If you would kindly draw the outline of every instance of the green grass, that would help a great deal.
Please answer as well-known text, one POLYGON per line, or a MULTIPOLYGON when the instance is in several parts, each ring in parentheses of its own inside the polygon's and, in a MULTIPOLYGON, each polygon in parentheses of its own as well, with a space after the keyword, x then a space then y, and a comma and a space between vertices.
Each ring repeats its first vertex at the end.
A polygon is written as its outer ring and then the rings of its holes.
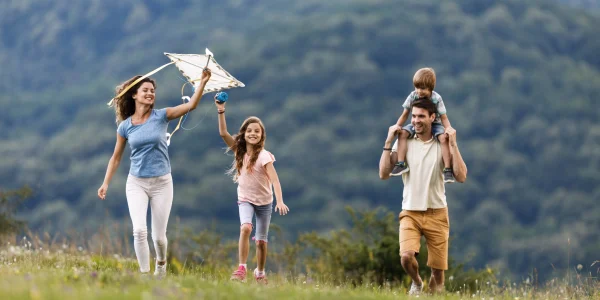
POLYGON ((230 270, 204 271, 201 267, 187 268, 180 274, 170 274, 166 279, 158 280, 151 276, 145 277, 137 273, 137 263, 134 259, 121 257, 117 255, 105 257, 90 254, 85 251, 65 251, 33 250, 28 247, 9 246, 0 250, 0 299, 149 299, 160 298, 183 299, 252 299, 257 298, 290 299, 397 299, 405 290, 367 286, 354 288, 343 286, 334 286, 302 277, 291 279, 275 274, 269 274, 269 284, 265 286, 256 284, 249 275, 247 283, 229 282, 230 270))
MULTIPOLYGON (((247 283, 229 282, 229 276, 232 270, 224 268, 210 271, 201 267, 188 267, 180 269, 179 274, 170 273, 168 277, 162 280, 141 276, 137 271, 137 262, 131 258, 124 258, 117 255, 107 256, 100 256, 88 253, 82 249, 49 250, 39 249, 33 250, 29 244, 25 246, 8 246, 0 249, 0 299, 209 299, 382 299, 397 299, 406 298, 406 288, 397 286, 375 286, 367 284, 361 286, 335 285, 325 278, 320 279, 308 278, 304 275, 295 277, 270 273, 268 286, 256 284, 249 275, 247 283)), ((510 283, 499 284, 486 282, 477 282, 477 291, 473 292, 467 289, 434 297, 420 297, 426 298, 461 299, 563 299, 572 298, 589 299, 600 298, 600 287, 596 280, 583 282, 570 285, 559 281, 550 284, 543 288, 538 288, 526 283, 518 285, 510 283)), ((449 280, 446 285, 451 285, 453 281, 449 280)))
POLYGON ((229 269, 205 274, 202 269, 190 270, 180 275, 169 274, 165 280, 158 280, 152 277, 143 277, 137 271, 137 262, 131 259, 98 257, 84 254, 75 255, 71 254, 30 252, 17 255, 11 255, 9 259, 3 252, 3 260, 0 266, 0 299, 145 299, 160 298, 183 299, 249 299, 258 298, 287 299, 395 299, 405 291, 368 287, 350 288, 341 286, 337 287, 308 280, 293 283, 281 276, 271 275, 267 286, 257 285, 249 276, 247 283, 229 282, 229 269))

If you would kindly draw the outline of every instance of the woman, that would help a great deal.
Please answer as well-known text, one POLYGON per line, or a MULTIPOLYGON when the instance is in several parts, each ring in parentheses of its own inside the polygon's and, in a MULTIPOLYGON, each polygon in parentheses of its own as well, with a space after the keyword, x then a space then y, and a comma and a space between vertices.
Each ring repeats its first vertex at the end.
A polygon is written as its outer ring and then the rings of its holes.
MULTIPOLYGON (((152 238, 154 242, 157 258, 154 276, 164 277, 166 273, 166 263, 167 243, 166 230, 173 199, 173 188, 167 144, 167 130, 169 121, 180 117, 197 107, 206 84, 211 76, 211 71, 205 68, 199 85, 189 102, 176 106, 158 110, 154 109, 156 84, 153 79, 145 78, 138 82, 120 97, 114 98, 118 127, 114 152, 108 164, 104 181, 98 192, 99 199, 104 200, 110 182, 120 163, 127 140, 131 149, 131 164, 126 186, 126 197, 133 226, 134 246, 141 273, 148 273, 150 269, 150 257, 147 236, 146 216, 149 202, 151 207, 152 229, 152 238)), ((116 95, 119 95, 123 90, 142 76, 135 76, 117 87, 116 95)))

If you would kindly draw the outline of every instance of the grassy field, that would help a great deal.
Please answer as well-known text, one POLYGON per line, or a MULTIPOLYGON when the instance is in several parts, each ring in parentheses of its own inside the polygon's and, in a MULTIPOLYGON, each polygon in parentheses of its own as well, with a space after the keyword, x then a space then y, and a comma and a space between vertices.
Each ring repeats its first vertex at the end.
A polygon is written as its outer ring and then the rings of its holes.
MULTIPOLYGON (((375 286, 368 284, 361 286, 335 285, 326 279, 309 278, 304 275, 294 277, 287 275, 269 273, 269 285, 259 285, 249 276, 246 283, 230 282, 229 277, 231 270, 224 268, 218 270, 199 267, 183 267, 178 274, 170 273, 166 279, 158 280, 152 276, 144 277, 137 272, 137 262, 131 258, 123 258, 118 255, 106 256, 93 255, 82 248, 65 247, 60 249, 46 250, 42 247, 35 249, 28 242, 21 246, 6 245, 0 248, 0 299, 256 299, 397 299, 408 298, 406 288, 402 286, 375 286)), ((466 288, 433 297, 424 295, 420 298, 467 299, 600 299, 600 286, 595 278, 576 277, 570 285, 564 280, 553 281, 541 288, 527 282, 518 284, 506 282, 502 283, 478 282, 476 292, 466 288)), ((452 285, 450 278, 446 285, 452 285)))
POLYGON ((0 267, 0 299, 156 299, 160 298, 185 299, 249 299, 260 298, 283 299, 396 299, 407 291, 365 286, 354 288, 339 286, 332 286, 305 278, 299 278, 295 283, 284 277, 271 274, 268 285, 258 285, 249 275, 247 283, 229 282, 229 270, 205 272, 200 268, 188 270, 182 274, 171 274, 163 280, 156 279, 152 276, 143 278, 137 271, 137 261, 118 257, 102 257, 84 254, 53 253, 40 251, 20 253, 11 247, 2 251, 2 263, 0 267))

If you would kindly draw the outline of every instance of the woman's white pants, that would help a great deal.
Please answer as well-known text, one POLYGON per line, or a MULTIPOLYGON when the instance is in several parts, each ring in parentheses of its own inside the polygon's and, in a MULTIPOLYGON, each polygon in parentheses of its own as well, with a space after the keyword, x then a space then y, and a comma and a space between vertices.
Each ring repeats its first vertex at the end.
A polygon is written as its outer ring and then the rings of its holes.
POLYGON ((167 247, 168 243, 166 233, 167 226, 173 199, 173 184, 171 174, 167 174, 159 177, 139 178, 129 174, 126 185, 126 196, 133 227, 134 247, 141 272, 145 273, 150 271, 150 256, 147 235, 147 225, 146 221, 148 206, 150 203, 151 211, 152 237, 154 244, 158 261, 166 261, 167 247))

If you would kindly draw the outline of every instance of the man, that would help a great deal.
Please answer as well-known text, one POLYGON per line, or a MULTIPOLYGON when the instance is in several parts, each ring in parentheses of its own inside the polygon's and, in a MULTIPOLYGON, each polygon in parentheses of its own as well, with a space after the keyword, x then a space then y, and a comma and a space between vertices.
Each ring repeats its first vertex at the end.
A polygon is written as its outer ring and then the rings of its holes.
MULTIPOLYGON (((444 285, 444 272, 448 267, 448 252, 449 222, 442 169, 444 168, 440 143, 433 136, 431 127, 436 115, 436 105, 427 98, 421 98, 413 102, 411 122, 415 130, 415 135, 408 140, 406 160, 411 167, 411 171, 402 175, 404 185, 402 211, 399 216, 400 221, 399 236, 401 263, 404 269, 413 280, 409 295, 418 295, 422 292, 423 283, 418 271, 418 263, 416 259, 420 248, 420 242, 421 236, 425 236, 429 255, 427 265, 433 270, 429 285, 432 293, 443 291, 444 285)), ((384 180, 389 178, 391 170, 398 160, 396 151, 397 143, 391 148, 391 144, 401 127, 393 124, 389 129, 380 161, 379 172, 380 178, 384 180)), ((446 133, 450 144, 452 167, 456 181, 463 183, 466 179, 467 169, 459 151, 456 140, 456 131, 450 128, 446 133)))

